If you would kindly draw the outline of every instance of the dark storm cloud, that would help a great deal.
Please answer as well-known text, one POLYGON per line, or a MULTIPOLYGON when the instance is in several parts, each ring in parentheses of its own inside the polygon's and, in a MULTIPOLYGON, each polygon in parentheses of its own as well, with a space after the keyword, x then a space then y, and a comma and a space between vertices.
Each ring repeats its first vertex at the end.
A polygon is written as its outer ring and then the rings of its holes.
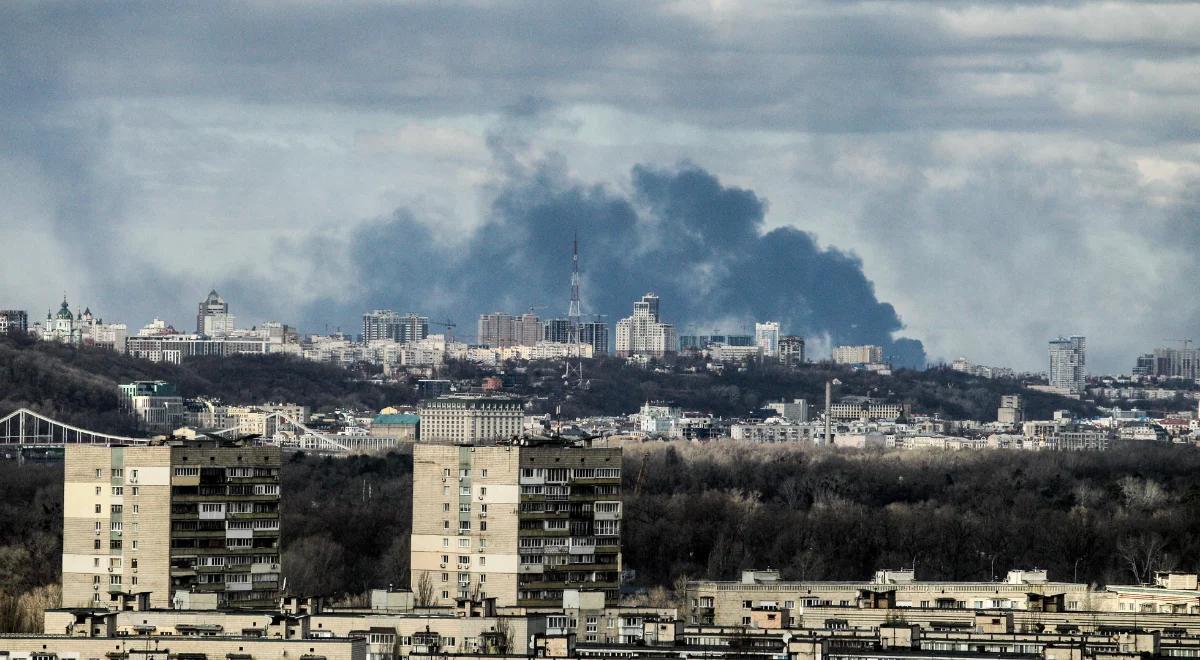
MULTIPOLYGON (((363 294, 340 302, 343 319, 372 307, 389 307, 457 318, 461 334, 471 333, 477 313, 496 310, 517 313, 543 305, 542 318, 565 316, 572 237, 579 234, 585 273, 584 312, 606 315, 610 323, 629 314, 634 300, 649 290, 661 295, 663 315, 682 333, 706 333, 715 328, 736 334, 755 321, 780 320, 784 332, 831 339, 835 343, 881 343, 899 365, 923 365, 925 354, 919 341, 894 337, 903 326, 892 305, 879 301, 857 258, 833 248, 820 249, 810 234, 790 227, 763 233, 766 203, 751 191, 722 184, 714 175, 690 163, 668 168, 639 165, 632 168, 630 196, 605 186, 581 184, 565 176, 563 164, 552 158, 501 186, 487 220, 460 243, 444 244, 426 226, 405 212, 358 229, 350 243, 348 256, 363 294)), ((329 300, 310 308, 310 326, 332 311, 329 300)))

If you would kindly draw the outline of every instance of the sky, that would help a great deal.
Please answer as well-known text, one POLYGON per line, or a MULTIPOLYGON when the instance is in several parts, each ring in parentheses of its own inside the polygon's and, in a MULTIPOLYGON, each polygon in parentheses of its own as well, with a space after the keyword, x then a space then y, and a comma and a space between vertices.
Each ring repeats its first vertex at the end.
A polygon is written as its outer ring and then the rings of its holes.
POLYGON ((62 299, 135 329, 156 316, 190 329, 198 302, 215 286, 245 324, 278 319, 310 332, 356 328, 365 309, 390 308, 454 320, 464 335, 484 310, 566 314, 571 237, 580 236, 584 311, 614 322, 647 290, 661 294, 663 315, 684 333, 740 332, 755 320, 780 320, 785 333, 805 335, 816 358, 837 343, 881 343, 901 362, 954 360, 1044 371, 1047 339, 1060 334, 1086 334, 1092 373, 1129 371, 1137 354, 1197 335, 1200 226, 1200 4, 1155 2, 770 1, 640 2, 244 3, 2 3, 0 12, 0 307, 27 308, 35 318, 62 299))

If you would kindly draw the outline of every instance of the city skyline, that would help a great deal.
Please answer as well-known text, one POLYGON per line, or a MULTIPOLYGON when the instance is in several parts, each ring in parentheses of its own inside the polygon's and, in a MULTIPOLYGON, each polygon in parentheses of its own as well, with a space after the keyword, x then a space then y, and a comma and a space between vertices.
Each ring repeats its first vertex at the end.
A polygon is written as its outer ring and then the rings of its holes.
POLYGON ((796 324, 787 331, 854 344, 907 336, 922 340, 930 358, 1033 368, 1043 363, 1045 339, 1062 333, 1088 335, 1095 370, 1116 371, 1137 348, 1200 326, 1200 304, 1189 302, 1198 176, 1195 59, 1200 48, 1200 8, 1170 3, 849 3, 790 6, 728 3, 689 8, 660 4, 542 7, 312 6, 282 16, 266 9, 6 5, 0 26, 13 63, 0 94, 2 230, 24 246, 0 267, 8 305, 36 311, 67 289, 113 318, 187 317, 198 279, 267 318, 286 318, 305 328, 349 327, 362 309, 418 307, 428 297, 467 320, 487 306, 513 309, 566 300, 568 236, 580 231, 584 306, 614 317, 640 289, 679 301, 678 291, 699 290, 702 304, 672 317, 677 325, 721 321, 706 304, 759 299, 764 309, 735 309, 796 324), (620 305, 595 298, 610 272, 637 282, 609 286, 620 305), (741 277, 744 265, 766 262, 774 269, 741 277))

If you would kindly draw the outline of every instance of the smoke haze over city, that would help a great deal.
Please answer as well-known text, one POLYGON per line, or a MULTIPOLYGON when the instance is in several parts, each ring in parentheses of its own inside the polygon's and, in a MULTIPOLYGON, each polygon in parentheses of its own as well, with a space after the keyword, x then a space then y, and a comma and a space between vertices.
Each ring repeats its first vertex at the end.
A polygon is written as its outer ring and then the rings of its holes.
POLYGON ((62 297, 135 329, 156 315, 187 327, 197 302, 215 285, 245 321, 277 319, 316 333, 328 326, 352 330, 364 309, 383 306, 453 318, 464 332, 482 310, 565 315, 571 236, 581 235, 584 312, 625 316, 637 295, 654 290, 680 332, 737 331, 753 320, 775 320, 813 342, 881 343, 902 363, 967 356, 980 363, 1044 370, 1046 339, 1061 334, 1087 335, 1092 372, 1128 370, 1133 356, 1171 338, 1189 337, 1200 321, 1193 288, 1200 181, 1200 9, 1189 3, 648 3, 307 6, 283 15, 263 7, 216 3, 196 7, 9 4, 0 9, 0 228, 11 243, 0 272, 7 305, 28 308, 35 317, 62 297))

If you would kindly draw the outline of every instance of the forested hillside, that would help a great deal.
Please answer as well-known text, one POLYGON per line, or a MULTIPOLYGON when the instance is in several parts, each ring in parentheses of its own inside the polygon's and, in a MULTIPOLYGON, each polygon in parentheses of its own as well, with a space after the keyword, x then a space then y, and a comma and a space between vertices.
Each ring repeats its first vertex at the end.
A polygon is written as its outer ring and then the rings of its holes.
POLYGON ((318 408, 346 406, 375 408, 413 401, 411 389, 400 385, 383 386, 353 379, 353 373, 337 367, 284 356, 241 356, 189 359, 181 365, 158 364, 102 349, 35 341, 27 337, 0 337, 0 415, 24 406, 60 420, 94 430, 128 434, 137 431, 131 419, 119 410, 119 383, 140 379, 163 380, 175 383, 184 397, 204 396, 217 397, 233 403, 287 401, 318 408))
MULTIPOLYGON (((745 567, 776 567, 789 579, 864 579, 879 567, 915 567, 921 579, 986 579, 1012 568, 1048 568, 1054 579, 1106 583, 1146 581, 1155 569, 1200 570, 1200 454, 1192 447, 1137 445, 1099 453, 992 451, 852 451, 788 445, 762 446, 725 441, 703 444, 651 443, 625 450, 624 564, 637 572, 636 587, 669 586, 680 576, 732 579, 745 567)), ((359 594, 374 586, 407 586, 412 464, 410 454, 395 453, 376 457, 318 458, 297 454, 285 459, 283 474, 283 562, 290 589, 298 593, 359 594)), ((61 519, 61 464, 0 464, 0 591, 26 591, 58 580, 61 519)))
POLYGON ((924 371, 900 370, 889 376, 822 363, 791 370, 777 365, 748 364, 744 371, 732 366, 720 373, 707 371, 702 362, 680 357, 671 361, 675 368, 658 370, 630 365, 614 357, 584 362, 584 372, 590 386, 584 390, 565 390, 561 382, 561 365, 543 364, 532 366, 519 378, 512 378, 519 392, 550 396, 552 400, 563 400, 562 412, 566 417, 627 414, 635 411, 646 401, 669 401, 687 410, 707 411, 719 416, 740 417, 772 400, 803 398, 816 405, 823 405, 825 381, 837 380, 832 396, 860 395, 883 399, 889 402, 911 404, 914 412, 935 413, 946 419, 994 420, 1002 394, 1022 394, 1029 419, 1049 419, 1055 410, 1066 409, 1085 416, 1096 414, 1096 408, 1086 402, 1022 388, 1018 379, 981 379, 945 368, 932 368, 924 371))

